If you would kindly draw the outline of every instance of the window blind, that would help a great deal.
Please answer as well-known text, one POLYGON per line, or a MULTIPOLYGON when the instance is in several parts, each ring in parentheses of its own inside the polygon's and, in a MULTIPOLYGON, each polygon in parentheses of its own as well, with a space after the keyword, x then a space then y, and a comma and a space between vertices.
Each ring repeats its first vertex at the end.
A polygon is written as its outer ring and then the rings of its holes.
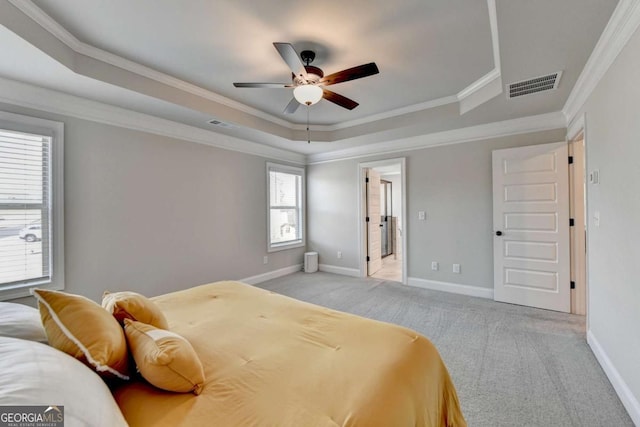
POLYGON ((51 218, 51 137, 0 129, 0 288, 50 282, 52 273, 51 218))

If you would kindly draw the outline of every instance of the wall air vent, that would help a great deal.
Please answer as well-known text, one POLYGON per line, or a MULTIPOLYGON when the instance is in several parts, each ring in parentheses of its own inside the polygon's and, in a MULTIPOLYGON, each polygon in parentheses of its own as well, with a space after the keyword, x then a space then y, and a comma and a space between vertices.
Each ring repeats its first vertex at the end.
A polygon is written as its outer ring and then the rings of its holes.
POLYGON ((562 71, 518 82, 512 83, 507 86, 507 97, 512 98, 544 91, 555 90, 558 86, 562 71))
POLYGON ((207 122, 208 123, 218 127, 229 128, 233 128, 234 126, 230 124, 216 119, 213 119, 207 122))

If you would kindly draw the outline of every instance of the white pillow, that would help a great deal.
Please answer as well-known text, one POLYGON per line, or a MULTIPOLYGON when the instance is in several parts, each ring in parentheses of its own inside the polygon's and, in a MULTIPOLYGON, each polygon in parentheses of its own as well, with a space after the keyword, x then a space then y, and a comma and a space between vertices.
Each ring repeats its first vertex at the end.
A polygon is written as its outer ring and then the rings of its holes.
POLYGON ((43 327, 39 311, 35 308, 20 304, 14 303, 0 302, 0 336, 11 337, 40 342, 47 343, 47 336, 43 327))
POLYGON ((4 337, 0 337, 0 405, 49 405, 64 406, 64 416, 65 426, 86 426, 93 425, 116 426, 128 426, 108 387, 98 375, 78 360, 52 347, 36 342, 4 337))

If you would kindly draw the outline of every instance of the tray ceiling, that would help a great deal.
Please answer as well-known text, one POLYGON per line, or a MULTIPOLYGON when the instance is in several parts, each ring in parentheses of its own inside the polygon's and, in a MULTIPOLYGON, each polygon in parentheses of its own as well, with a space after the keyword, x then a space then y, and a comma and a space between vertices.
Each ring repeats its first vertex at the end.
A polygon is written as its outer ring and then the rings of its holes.
POLYGON ((62 0, 12 1, 4 7, 0 42, 23 59, 17 63, 0 65, 1 76, 63 91, 208 129, 207 121, 214 118, 233 124, 233 128, 221 131, 283 148, 289 140, 304 140, 305 107, 290 116, 281 114, 291 97, 291 89, 237 89, 231 84, 236 81, 287 81, 290 72, 271 44, 275 41, 291 42, 298 50, 311 49, 318 53, 314 64, 328 73, 375 60, 381 74, 333 86, 332 89, 361 103, 359 107, 350 112, 323 100, 309 109, 315 140, 327 142, 316 148, 297 146, 291 149, 306 153, 338 149, 366 143, 371 135, 393 138, 551 112, 561 109, 618 0, 543 0, 549 7, 524 0, 412 0, 403 2, 371 1, 308 3, 281 0, 272 2, 190 0, 181 2, 149 0, 76 1, 62 0), (504 93, 504 84, 562 70, 562 81, 557 90, 508 100, 504 93), (11 19, 21 14, 48 31, 49 40, 26 20, 11 19))

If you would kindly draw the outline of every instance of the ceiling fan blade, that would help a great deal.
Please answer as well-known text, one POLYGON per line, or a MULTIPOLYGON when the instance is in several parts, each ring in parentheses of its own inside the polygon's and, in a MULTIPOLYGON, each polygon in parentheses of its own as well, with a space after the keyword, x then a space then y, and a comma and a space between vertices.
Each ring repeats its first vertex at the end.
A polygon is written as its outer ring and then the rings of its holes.
POLYGON ((293 86, 289 83, 233 83, 234 86, 238 88, 284 88, 291 87, 293 86))
POLYGON ((360 104, 348 98, 334 92, 330 91, 326 89, 323 89, 323 98, 340 106, 347 109, 352 110, 360 104))
POLYGON ((319 84, 327 85, 331 85, 373 75, 380 73, 377 66, 374 62, 365 64, 337 72, 325 77, 320 80, 319 84))
POLYGON ((296 76, 306 76, 307 74, 303 64, 300 57, 294 48, 290 43, 284 43, 274 42, 273 44, 285 62, 296 76))
POLYGON ((290 102, 288 103, 283 112, 285 114, 293 114, 297 109, 300 104, 296 99, 297 98, 292 98, 290 102))

